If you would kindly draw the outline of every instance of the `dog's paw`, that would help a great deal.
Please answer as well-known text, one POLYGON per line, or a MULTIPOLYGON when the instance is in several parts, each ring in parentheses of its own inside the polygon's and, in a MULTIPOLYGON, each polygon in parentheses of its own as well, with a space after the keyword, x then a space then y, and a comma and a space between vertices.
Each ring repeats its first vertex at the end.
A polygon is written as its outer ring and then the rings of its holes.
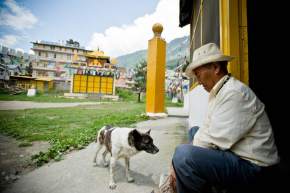
POLYGON ((96 167, 97 167, 99 166, 98 162, 94 160, 93 162, 93 166, 96 167))
POLYGON ((104 167, 108 167, 109 166, 109 162, 104 162, 103 165, 104 167))
POLYGON ((117 183, 110 183, 109 186, 110 189, 115 189, 117 185, 115 184, 117 183))
POLYGON ((134 178, 130 177, 127 177, 127 181, 130 183, 134 182, 134 178))

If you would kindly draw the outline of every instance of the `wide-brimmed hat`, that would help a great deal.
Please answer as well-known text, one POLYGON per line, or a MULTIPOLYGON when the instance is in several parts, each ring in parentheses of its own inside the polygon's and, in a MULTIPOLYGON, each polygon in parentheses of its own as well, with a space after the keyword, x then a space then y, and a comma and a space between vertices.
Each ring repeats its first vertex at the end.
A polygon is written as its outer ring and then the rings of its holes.
POLYGON ((235 57, 225 55, 221 52, 218 46, 214 43, 208 43, 195 50, 193 54, 193 58, 191 63, 188 66, 185 71, 186 76, 190 77, 191 78, 195 78, 193 71, 196 68, 209 63, 221 61, 229 61, 233 59, 235 57))

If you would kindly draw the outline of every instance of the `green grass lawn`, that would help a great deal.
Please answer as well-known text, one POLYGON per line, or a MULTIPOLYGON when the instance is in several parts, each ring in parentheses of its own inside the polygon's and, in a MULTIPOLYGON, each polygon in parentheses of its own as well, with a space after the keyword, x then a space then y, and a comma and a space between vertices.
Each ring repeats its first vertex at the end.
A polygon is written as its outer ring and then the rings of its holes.
MULTIPOLYGON (((41 165, 52 159, 59 160, 64 152, 74 149, 81 149, 94 140, 98 129, 107 124, 121 126, 128 126, 137 122, 148 119, 145 115, 145 111, 146 97, 142 99, 141 103, 137 103, 137 94, 129 90, 116 90, 117 94, 119 95, 122 102, 115 102, 85 107, 59 108, 37 109, 0 111, 0 133, 12 136, 20 140, 22 146, 27 146, 33 141, 49 141, 51 146, 48 152, 41 152, 33 157, 37 165, 41 165)), ((38 94, 34 97, 27 97, 26 94, 10 95, 0 92, 0 100, 11 101, 15 100, 22 101, 47 102, 76 102, 99 101, 95 99, 71 99, 63 98, 61 93, 38 94)), ((165 103, 165 107, 182 107, 184 103, 172 103, 171 100, 166 98, 165 103)))
POLYGON ((183 107, 183 102, 180 102, 180 101, 176 103, 172 103, 172 101, 168 98, 166 96, 165 102, 165 106, 168 107, 183 107))
POLYGON ((25 101, 44 102, 79 102, 100 101, 96 99, 81 99, 73 98, 75 99, 69 98, 65 98, 64 99, 63 94, 55 94, 51 93, 37 94, 37 95, 33 97, 29 97, 24 93, 16 95, 10 95, 5 93, 1 93, 0 91, 0 101, 25 101))
POLYGON ((119 103, 105 104, 91 106, 87 106, 67 108, 32 109, 22 110, 0 111, 0 133, 12 136, 20 140, 28 142, 41 140, 50 142, 51 146, 48 152, 42 152, 33 157, 36 163, 40 165, 47 162, 51 159, 60 159, 62 154, 68 150, 73 149, 81 149, 94 140, 98 129, 105 125, 129 126, 139 121, 145 120, 148 118, 144 115, 145 103, 124 102, 119 103))
MULTIPOLYGON (((26 96, 26 94, 13 95, 9 95, 5 93, 1 92, 0 93, 0 101, 24 101, 45 102, 100 102, 109 101, 105 99, 100 100, 98 99, 78 99, 76 98, 72 99, 68 98, 64 98, 62 93, 52 93, 38 94, 34 97, 30 97, 26 96)), ((116 92, 118 96, 119 94, 120 100, 130 102, 128 101, 136 102, 137 100, 137 94, 129 90, 121 89, 117 89, 116 92)), ((183 103, 181 102, 176 103, 172 103, 170 99, 167 96, 165 99, 165 106, 168 107, 183 107, 183 103)), ((141 103, 145 103, 146 101, 146 97, 142 98, 141 103)))

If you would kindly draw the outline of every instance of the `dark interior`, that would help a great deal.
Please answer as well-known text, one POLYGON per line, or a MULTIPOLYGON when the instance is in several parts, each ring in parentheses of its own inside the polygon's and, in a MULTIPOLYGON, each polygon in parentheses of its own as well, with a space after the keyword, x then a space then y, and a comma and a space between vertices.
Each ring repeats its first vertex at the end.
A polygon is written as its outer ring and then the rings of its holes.
POLYGON ((271 122, 274 132, 275 139, 281 159, 281 164, 279 165, 278 174, 270 177, 272 181, 281 182, 286 182, 281 184, 276 188, 281 188, 281 185, 286 185, 289 180, 289 170, 290 162, 289 150, 290 146, 287 142, 290 142, 288 132, 289 134, 289 121, 290 119, 288 111, 289 97, 288 85, 286 79, 289 72, 286 70, 287 66, 287 49, 283 48, 288 44, 283 45, 287 36, 283 36, 284 27, 280 23, 282 18, 280 14, 283 13, 282 9, 278 9, 275 4, 267 3, 260 1, 252 1, 247 1, 248 21, 249 75, 249 84, 250 86, 265 105, 267 113, 271 122))

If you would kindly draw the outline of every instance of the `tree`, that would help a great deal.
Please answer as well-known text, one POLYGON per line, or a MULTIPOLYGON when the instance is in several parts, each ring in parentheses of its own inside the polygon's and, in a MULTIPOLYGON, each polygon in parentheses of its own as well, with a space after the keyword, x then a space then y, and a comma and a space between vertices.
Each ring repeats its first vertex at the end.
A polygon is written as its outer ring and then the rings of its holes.
POLYGON ((28 76, 32 76, 33 68, 31 61, 27 67, 26 65, 26 72, 28 76))
POLYGON ((141 102, 141 93, 146 91, 146 87, 147 69, 147 62, 145 60, 141 60, 135 67, 134 70, 134 74, 133 78, 134 82, 134 86, 133 88, 138 94, 138 102, 141 102))

